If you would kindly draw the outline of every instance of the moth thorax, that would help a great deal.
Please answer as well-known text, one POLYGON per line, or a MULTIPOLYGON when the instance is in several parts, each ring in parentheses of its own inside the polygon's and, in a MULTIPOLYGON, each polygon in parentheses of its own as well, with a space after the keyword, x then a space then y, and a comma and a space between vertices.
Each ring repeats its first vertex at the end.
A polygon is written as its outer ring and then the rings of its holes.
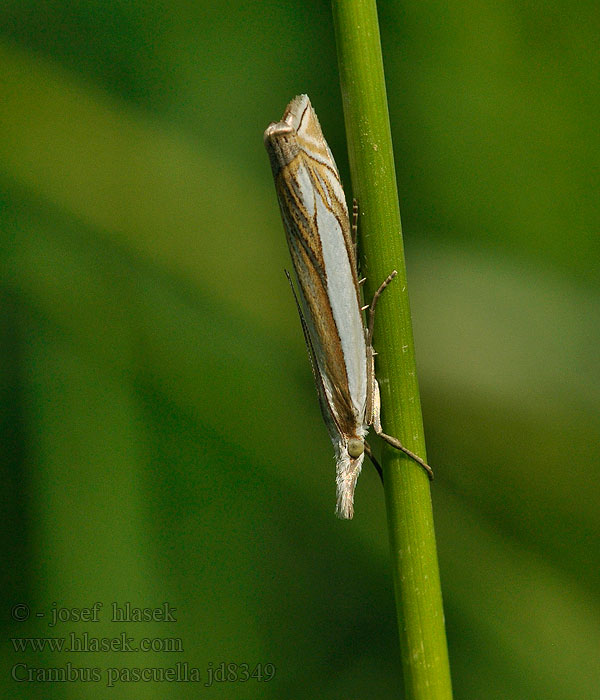
POLYGON ((364 443, 363 439, 359 438, 350 438, 348 442, 348 453, 351 458, 356 458, 363 454, 364 450, 364 443))

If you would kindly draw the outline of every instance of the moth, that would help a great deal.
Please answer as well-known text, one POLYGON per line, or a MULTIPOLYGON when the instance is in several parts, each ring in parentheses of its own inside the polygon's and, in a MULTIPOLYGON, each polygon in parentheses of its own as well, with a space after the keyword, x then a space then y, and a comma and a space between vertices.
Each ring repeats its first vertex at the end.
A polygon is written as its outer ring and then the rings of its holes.
POLYGON ((269 156, 283 223, 297 281, 298 294, 286 270, 295 298, 316 384, 321 411, 335 450, 336 462, 337 516, 347 519, 353 518, 354 492, 366 453, 373 459, 371 450, 365 438, 371 426, 380 437, 415 460, 432 476, 431 468, 420 458, 382 430, 380 419, 380 393, 374 370, 375 353, 372 344, 374 311, 379 296, 395 275, 395 271, 387 278, 376 293, 371 304, 363 307, 362 303, 355 242, 357 207, 354 207, 355 224, 351 227, 345 196, 334 159, 307 95, 300 95, 289 102, 281 121, 271 123, 264 133, 264 142, 269 156), (364 322, 363 312, 368 309, 368 325, 364 322))

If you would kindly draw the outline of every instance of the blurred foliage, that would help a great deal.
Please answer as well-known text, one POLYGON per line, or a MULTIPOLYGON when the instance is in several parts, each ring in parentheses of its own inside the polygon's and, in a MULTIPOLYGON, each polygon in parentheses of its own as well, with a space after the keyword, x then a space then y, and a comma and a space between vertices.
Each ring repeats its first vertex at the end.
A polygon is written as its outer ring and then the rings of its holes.
MULTIPOLYGON (((355 521, 345 524, 333 518, 333 458, 316 402, 297 319, 281 268, 289 264, 261 134, 297 92, 309 92, 347 183, 348 175, 331 21, 327 3, 242 3, 142 2, 138 0, 6 0, 0 7, 0 253, 4 599, 3 696, 14 698, 106 698, 105 677, 98 683, 19 683, 10 679, 14 663, 36 666, 156 667, 272 663, 278 670, 273 681, 224 682, 200 689, 192 683, 121 683, 112 692, 120 698, 278 698, 398 698, 399 666, 382 494, 372 469, 359 480, 355 521), (183 653, 123 653, 16 652, 9 638, 79 634, 112 638, 125 631, 129 637, 181 637, 183 653), (112 601, 153 608, 167 601, 177 609, 177 622, 111 623, 112 601), (87 607, 103 601, 101 622, 48 624, 52 607, 87 607), (33 616, 26 622, 11 621, 11 607, 30 604, 33 616)), ((598 169, 598 12, 594 3, 379 3, 430 461, 437 468, 433 494, 456 698, 565 700, 597 697, 600 680, 600 533, 598 436, 600 432, 598 169)))

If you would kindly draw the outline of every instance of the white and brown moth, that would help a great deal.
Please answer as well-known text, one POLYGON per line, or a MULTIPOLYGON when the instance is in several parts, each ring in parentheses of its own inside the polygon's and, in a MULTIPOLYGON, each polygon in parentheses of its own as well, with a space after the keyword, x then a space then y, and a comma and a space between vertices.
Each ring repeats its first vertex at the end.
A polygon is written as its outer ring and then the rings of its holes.
POLYGON ((290 102, 281 121, 270 124, 264 133, 264 142, 269 155, 286 236, 298 283, 300 302, 296 299, 317 388, 322 414, 336 452, 337 515, 348 520, 353 517, 354 491, 366 452, 371 457, 371 451, 365 440, 370 425, 386 441, 418 462, 432 475, 431 468, 396 439, 385 434, 381 429, 379 388, 374 373, 374 351, 372 346, 373 316, 378 297, 397 272, 392 273, 376 293, 370 306, 362 307, 356 253, 345 197, 336 165, 308 96, 300 95, 290 102), (369 324, 365 325, 363 311, 369 308, 369 324))

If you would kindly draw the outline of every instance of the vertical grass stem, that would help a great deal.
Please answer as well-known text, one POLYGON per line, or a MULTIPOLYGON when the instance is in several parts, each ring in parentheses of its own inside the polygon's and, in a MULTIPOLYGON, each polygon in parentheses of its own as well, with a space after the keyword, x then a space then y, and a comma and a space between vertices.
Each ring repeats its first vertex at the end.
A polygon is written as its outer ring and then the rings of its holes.
MULTIPOLYGON (((375 0, 332 0, 343 104, 354 198, 358 200, 360 216, 359 225, 362 268, 371 295, 393 269, 399 270, 397 279, 388 286, 377 308, 374 343, 377 352, 377 374, 381 388, 383 429, 426 460, 424 434, 417 378, 397 189, 377 14, 375 0)), ((449 700, 452 695, 430 492, 430 483, 424 470, 404 454, 384 446, 383 465, 389 536, 406 698, 412 700, 449 700)))

